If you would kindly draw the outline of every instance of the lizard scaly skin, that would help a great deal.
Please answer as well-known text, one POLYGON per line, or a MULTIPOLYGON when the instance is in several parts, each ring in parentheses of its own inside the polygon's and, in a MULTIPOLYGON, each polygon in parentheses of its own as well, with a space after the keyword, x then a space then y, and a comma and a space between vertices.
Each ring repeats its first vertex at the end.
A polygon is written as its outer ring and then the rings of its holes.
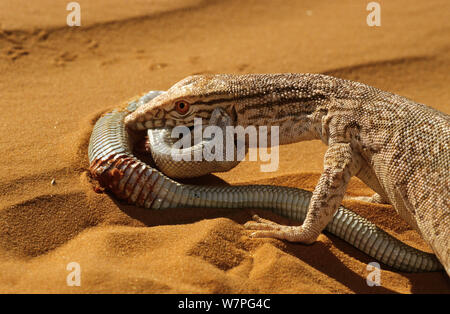
POLYGON ((155 98, 126 117, 125 124, 130 129, 139 130, 180 125, 193 126, 194 117, 209 119, 214 108, 222 108, 233 120, 233 125, 248 126, 279 126, 280 145, 306 140, 319 139, 329 146, 324 159, 324 170, 313 194, 305 221, 301 227, 284 226, 256 217, 254 222, 247 223, 246 228, 255 230, 253 237, 273 237, 295 242, 312 243, 331 220, 342 200, 348 183, 352 176, 357 176, 378 194, 374 199, 392 204, 401 217, 412 227, 417 230, 431 247, 450 275, 450 178, 450 117, 441 112, 403 97, 359 83, 318 74, 251 74, 247 75, 203 75, 191 76, 177 83, 165 93, 155 98))

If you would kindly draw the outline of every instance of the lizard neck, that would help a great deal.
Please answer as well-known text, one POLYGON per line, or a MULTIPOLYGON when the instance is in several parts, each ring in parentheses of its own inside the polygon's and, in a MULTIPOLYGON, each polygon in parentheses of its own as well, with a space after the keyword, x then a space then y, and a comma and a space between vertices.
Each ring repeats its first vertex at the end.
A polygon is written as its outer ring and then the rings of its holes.
POLYGON ((334 93, 335 82, 326 76, 315 74, 279 74, 281 75, 241 76, 231 79, 235 98, 234 108, 236 125, 246 126, 265 126, 269 128, 273 126, 279 126, 279 144, 287 144, 307 140, 320 139, 326 143, 328 140, 322 130, 322 118, 328 114, 330 99, 334 93))

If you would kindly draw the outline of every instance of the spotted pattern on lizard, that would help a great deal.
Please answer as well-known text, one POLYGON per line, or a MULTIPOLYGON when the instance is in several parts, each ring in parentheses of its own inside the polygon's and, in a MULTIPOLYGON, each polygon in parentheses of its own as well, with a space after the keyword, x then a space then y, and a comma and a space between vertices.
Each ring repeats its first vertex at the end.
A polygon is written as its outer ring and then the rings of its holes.
POLYGON ((149 128, 180 125, 192 126, 195 117, 209 119, 214 108, 222 108, 232 117, 234 126, 280 126, 280 145, 318 138, 329 146, 324 159, 324 170, 316 187, 303 225, 298 227, 282 226, 259 218, 246 224, 247 229, 255 230, 253 237, 274 237, 295 242, 312 243, 332 218, 342 200, 350 177, 357 176, 378 194, 373 199, 390 203, 407 223, 422 235, 450 275, 450 117, 446 114, 398 95, 360 83, 318 74, 260 74, 238 75, 219 74, 191 76, 177 83, 165 93, 157 97, 126 117, 125 122, 129 129, 141 130, 149 128), (189 109, 181 113, 175 109, 181 101, 189 109))

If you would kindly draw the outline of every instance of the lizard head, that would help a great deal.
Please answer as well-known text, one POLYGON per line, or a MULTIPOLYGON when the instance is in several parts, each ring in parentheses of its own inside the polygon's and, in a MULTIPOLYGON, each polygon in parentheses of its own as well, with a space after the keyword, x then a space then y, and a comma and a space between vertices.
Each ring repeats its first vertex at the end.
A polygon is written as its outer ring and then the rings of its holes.
POLYGON ((235 114, 233 107, 233 99, 232 86, 229 82, 230 75, 196 75, 185 78, 174 85, 164 93, 151 100, 126 117, 125 123, 128 128, 135 130, 141 130, 164 127, 174 127, 179 125, 183 125, 189 127, 194 125, 194 118, 200 118, 209 120, 214 109, 219 108, 223 109, 233 118, 235 114))

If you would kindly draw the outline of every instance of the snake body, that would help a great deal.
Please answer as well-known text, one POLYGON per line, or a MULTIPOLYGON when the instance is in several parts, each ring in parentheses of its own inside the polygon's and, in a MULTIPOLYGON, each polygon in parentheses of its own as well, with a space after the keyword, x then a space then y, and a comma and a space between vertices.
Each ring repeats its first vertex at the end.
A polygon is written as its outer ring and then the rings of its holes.
MULTIPOLYGON (((110 191, 118 198, 133 204, 150 209, 183 208, 228 208, 241 209, 245 208, 266 209, 287 218, 301 222, 305 219, 312 193, 296 188, 265 185, 228 186, 202 186, 182 184, 168 177, 156 169, 138 159, 133 153, 133 143, 124 125, 124 118, 140 105, 155 96, 155 92, 150 92, 136 102, 130 103, 127 109, 110 112, 101 117, 95 124, 90 140, 88 153, 92 177, 97 180, 102 187, 110 191)), ((443 269, 441 264, 434 255, 411 247, 393 237, 366 219, 345 208, 341 205, 330 223, 325 227, 327 231, 362 251, 373 258, 391 267, 401 271, 412 272, 434 271, 443 269)), ((180 167, 192 167, 192 164, 180 163, 180 167)), ((163 135, 155 134, 156 138, 163 135)))

